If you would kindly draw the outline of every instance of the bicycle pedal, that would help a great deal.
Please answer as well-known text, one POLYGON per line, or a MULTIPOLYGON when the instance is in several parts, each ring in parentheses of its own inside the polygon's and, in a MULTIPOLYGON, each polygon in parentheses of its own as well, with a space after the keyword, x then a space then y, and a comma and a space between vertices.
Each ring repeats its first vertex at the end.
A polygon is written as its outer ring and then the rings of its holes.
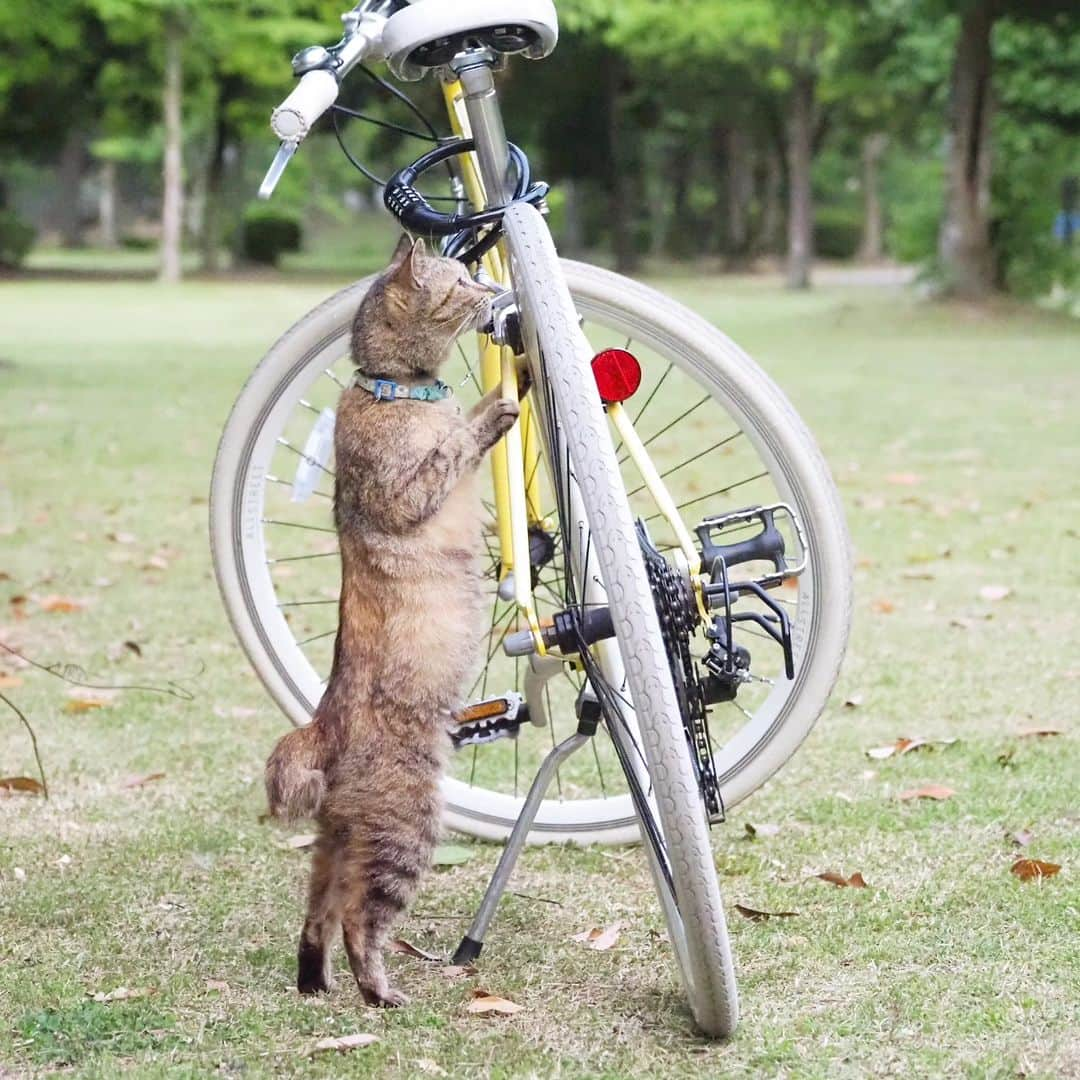
POLYGON ((515 692, 508 693, 473 703, 454 715, 449 733, 454 749, 484 744, 503 738, 516 738, 522 725, 529 721, 528 709, 523 695, 515 692))
POLYGON ((700 543, 703 568, 711 575, 718 559, 722 560, 727 571, 740 564, 769 563, 773 568, 771 572, 761 574, 754 579, 761 588, 771 588, 798 577, 806 568, 808 561, 808 546, 801 522, 791 507, 785 503, 779 502, 765 506, 754 506, 704 519, 695 529, 700 543), (785 538, 777 524, 777 517, 789 520, 798 549, 794 557, 788 552, 785 538), (720 542, 725 532, 739 533, 740 539, 726 544, 720 542), (761 526, 760 531, 746 539, 743 531, 756 522, 761 526))

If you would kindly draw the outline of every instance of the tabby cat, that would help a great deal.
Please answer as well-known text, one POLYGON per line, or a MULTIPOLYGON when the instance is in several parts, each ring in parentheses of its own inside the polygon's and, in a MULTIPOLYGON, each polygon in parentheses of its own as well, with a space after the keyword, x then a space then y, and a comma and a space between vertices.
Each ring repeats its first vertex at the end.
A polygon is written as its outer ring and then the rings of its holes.
POLYGON ((373 283, 360 305, 352 328, 352 352, 359 379, 340 396, 335 433, 336 474, 334 507, 343 570, 332 675, 310 725, 283 736, 267 762, 266 784, 271 813, 285 817, 314 815, 318 821, 307 912, 298 948, 298 990, 308 994, 330 989, 332 948, 340 925, 351 969, 367 1004, 397 1007, 407 999, 387 981, 383 953, 393 924, 414 895, 440 832, 440 782, 448 746, 447 725, 476 661, 484 632, 482 576, 476 558, 482 547, 480 500, 473 480, 482 457, 514 423, 520 406, 494 392, 465 415, 452 398, 383 400, 360 384, 375 378, 412 386, 432 381, 459 332, 480 324, 492 293, 472 280, 462 263, 427 253, 423 243, 402 237, 388 270, 373 283))

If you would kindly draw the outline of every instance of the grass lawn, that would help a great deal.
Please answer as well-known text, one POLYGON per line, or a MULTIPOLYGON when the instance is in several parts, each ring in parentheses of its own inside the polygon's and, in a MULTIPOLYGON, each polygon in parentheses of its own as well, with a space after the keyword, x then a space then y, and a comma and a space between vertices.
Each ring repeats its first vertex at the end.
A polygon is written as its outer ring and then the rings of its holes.
MULTIPOLYGON (((227 628, 212 578, 206 535, 206 492, 217 435, 238 388, 268 342, 328 291, 312 283, 190 284, 170 292, 150 284, 33 282, 0 284, 0 639, 41 661, 77 664, 96 682, 185 687, 193 697, 130 690, 83 712, 60 680, 0 658, 0 690, 23 709, 37 730, 53 796, 0 798, 0 1074, 167 1075, 589 1076, 1080 1076, 1080 739, 1076 721, 1080 696, 1080 325, 1030 309, 926 307, 901 290, 829 287, 793 296, 766 282, 681 277, 664 284, 747 346, 786 389, 820 438, 842 487, 857 548, 857 621, 838 692, 811 739, 781 775, 713 832, 727 901, 798 916, 758 924, 730 912, 745 1018, 731 1043, 705 1044, 689 1029, 640 849, 527 851, 475 978, 447 979, 437 967, 401 956, 391 961, 414 1004, 391 1014, 366 1010, 345 977, 330 998, 301 1001, 291 986, 307 858, 260 818, 262 762, 282 726, 227 628), (465 1011, 477 984, 524 1006, 516 1016, 489 1018, 465 1011), (864 752, 902 737, 956 738, 955 744, 875 761, 864 752), (321 1037, 369 1031, 380 1041, 345 1055, 306 1055, 321 1037), (1009 870, 1021 854, 1063 865, 1057 877, 1023 884, 1009 870), (615 948, 590 952, 572 935, 622 922, 615 948), (934 782, 956 791, 947 801, 898 801, 897 794, 934 782), (863 875, 870 888, 837 888, 811 876, 822 870, 863 875), (1004 600, 984 599, 984 586, 1008 587, 1004 600), (1031 727, 1061 730, 1057 736, 1019 737, 1031 727), (750 839, 747 823, 780 829, 750 839), (124 986, 133 996, 94 1000, 124 986)), ((425 950, 451 952, 497 859, 496 847, 475 844, 466 863, 434 872, 402 934, 425 950)), ((34 775, 30 744, 15 715, 0 711, 0 775, 34 775)))

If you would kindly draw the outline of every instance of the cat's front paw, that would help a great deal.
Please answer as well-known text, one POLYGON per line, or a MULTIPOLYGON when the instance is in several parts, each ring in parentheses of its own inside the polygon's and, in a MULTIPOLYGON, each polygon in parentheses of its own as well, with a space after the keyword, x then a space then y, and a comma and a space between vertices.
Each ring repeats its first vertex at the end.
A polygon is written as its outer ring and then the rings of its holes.
POLYGON ((482 421, 482 437, 483 449, 487 449, 494 445, 515 423, 520 413, 519 403, 513 399, 503 398, 498 398, 484 414, 482 421))

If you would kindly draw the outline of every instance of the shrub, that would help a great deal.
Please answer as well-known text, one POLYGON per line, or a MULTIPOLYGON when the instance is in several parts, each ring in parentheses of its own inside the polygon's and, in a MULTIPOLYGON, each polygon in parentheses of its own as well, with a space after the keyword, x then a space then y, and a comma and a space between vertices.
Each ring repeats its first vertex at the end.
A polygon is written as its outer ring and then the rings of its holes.
POLYGON ((276 266, 282 254, 298 251, 301 245, 302 231, 299 217, 283 210, 262 206, 255 206, 247 210, 241 223, 239 248, 241 257, 247 261, 264 265, 276 266))
POLYGON ((824 206, 817 209, 815 216, 815 251, 817 255, 827 258, 848 259, 857 255, 861 239, 862 224, 860 210, 841 206, 824 206))
POLYGON ((17 267, 21 264, 33 245, 36 233, 32 226, 23 221, 10 211, 0 211, 0 266, 17 267))

